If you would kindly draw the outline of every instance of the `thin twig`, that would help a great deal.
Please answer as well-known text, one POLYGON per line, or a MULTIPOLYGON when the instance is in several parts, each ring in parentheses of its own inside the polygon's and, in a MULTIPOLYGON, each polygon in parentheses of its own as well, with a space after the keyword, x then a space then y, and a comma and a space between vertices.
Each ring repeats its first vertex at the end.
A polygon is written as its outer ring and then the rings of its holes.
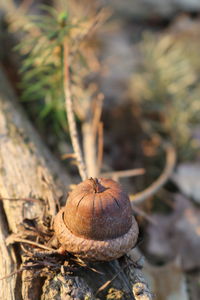
POLYGON ((84 151, 84 155, 86 163, 88 175, 88 177, 97 177, 97 172, 96 153, 96 140, 93 133, 93 129, 90 122, 89 121, 85 121, 82 125, 83 144, 84 151))
POLYGON ((0 278, 0 281, 3 280, 10 278, 10 277, 19 273, 23 272, 24 268, 19 268, 21 269, 12 272, 7 275, 4 276, 0 278))
POLYGON ((71 138, 73 148, 76 155, 76 159, 78 163, 78 167, 81 178, 84 180, 87 178, 87 174, 85 165, 81 149, 79 142, 78 134, 75 120, 73 108, 71 91, 70 86, 69 72, 68 59, 68 49, 66 41, 64 44, 64 85, 65 103, 65 107, 68 120, 69 130, 71 138))
POLYGON ((103 158, 103 146, 104 142, 103 135, 103 123, 101 122, 99 122, 98 131, 98 145, 97 162, 97 174, 98 176, 101 170, 103 158))
POLYGON ((29 240, 16 237, 13 238, 12 236, 12 240, 9 236, 6 241, 8 243, 6 244, 11 244, 16 242, 28 244, 48 251, 55 251, 56 253, 56 250, 52 248, 46 246, 33 241, 31 241, 29 240))
POLYGON ((96 138, 98 131, 100 121, 102 113, 103 104, 104 96, 103 94, 98 94, 98 95, 95 102, 94 117, 93 115, 92 126, 95 139, 96 138))
POLYGON ((75 153, 66 153, 62 155, 61 158, 63 160, 72 158, 76 158, 76 157, 75 153))
POLYGON ((102 94, 100 94, 96 97, 95 102, 94 114, 95 115, 91 116, 91 112, 86 113, 85 119, 82 125, 83 144, 85 161, 87 167, 88 177, 98 177, 99 172, 99 168, 96 147, 96 139, 99 128, 100 119, 101 117, 103 100, 104 98, 102 94))
POLYGON ((130 198, 132 205, 139 204, 143 203, 144 201, 155 194, 169 179, 174 169, 176 161, 176 153, 175 149, 172 145, 168 144, 165 145, 166 157, 166 164, 162 174, 161 174, 159 178, 155 181, 146 189, 140 193, 138 193, 134 195, 130 195, 130 198))
POLYGON ((133 169, 120 171, 116 171, 103 173, 102 174, 101 173, 102 177, 107 177, 108 179, 108 177, 112 178, 116 180, 118 180, 118 178, 125 177, 129 177, 141 175, 145 174, 145 170, 143 168, 139 168, 137 169, 133 169))

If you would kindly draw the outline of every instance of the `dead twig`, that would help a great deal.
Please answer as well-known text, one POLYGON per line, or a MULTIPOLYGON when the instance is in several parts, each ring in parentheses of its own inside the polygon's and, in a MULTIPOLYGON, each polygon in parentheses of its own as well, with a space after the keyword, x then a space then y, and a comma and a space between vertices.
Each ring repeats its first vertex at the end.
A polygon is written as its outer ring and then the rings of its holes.
POLYGON ((88 177, 97 177, 97 173, 96 154, 96 141, 94 137, 93 130, 90 122, 89 121, 85 121, 82 125, 83 146, 84 150, 84 155, 86 163, 88 175, 88 177))
POLYGON ((98 146, 97 163, 97 173, 99 176, 99 172, 100 174, 103 158, 103 146, 104 142, 103 135, 103 123, 101 122, 99 122, 98 129, 98 146))
POLYGON ((98 132, 99 125, 102 113, 102 109, 104 97, 104 95, 100 93, 95 100, 95 105, 94 114, 92 122, 92 127, 94 136, 96 139, 96 136, 98 132))
POLYGON ((162 173, 158 179, 151 184, 148 188, 141 192, 134 195, 130 195, 130 198, 132 205, 139 204, 143 203, 144 201, 155 194, 169 179, 174 169, 176 161, 176 153, 175 149, 172 145, 168 144, 165 144, 166 158, 166 164, 164 169, 162 173))
POLYGON ((76 157, 75 153, 66 153, 62 155, 61 158, 63 160, 68 159, 72 159, 76 158, 76 157))
POLYGON ((129 177, 141 175, 145 174, 145 170, 143 168, 139 168, 137 169, 133 169, 127 170, 117 171, 102 173, 101 175, 104 177, 109 178, 113 178, 114 180, 118 180, 120 178, 125 177, 129 177))
POLYGON ((69 59, 67 43, 65 43, 64 46, 64 85, 65 103, 65 107, 68 121, 69 129, 70 134, 73 147, 78 165, 79 172, 82 179, 84 181, 87 177, 86 167, 84 162, 82 153, 81 148, 79 142, 78 134, 75 120, 73 108, 71 91, 70 86, 69 72, 68 59, 69 59))
MULTIPOLYGON (((88 173, 88 177, 98 177, 99 171, 99 166, 101 163, 99 159, 99 163, 98 165, 98 160, 97 156, 99 154, 99 158, 100 160, 102 156, 102 152, 103 147, 104 146, 99 143, 103 142, 103 137, 99 135, 100 133, 101 135, 101 129, 103 130, 103 128, 99 129, 100 119, 101 117, 103 100, 104 98, 102 94, 98 94, 98 95, 94 101, 95 101, 94 112, 92 117, 91 109, 85 112, 84 120, 82 126, 83 144, 85 161, 86 163, 88 173), (102 149, 97 148, 100 152, 97 154, 96 147, 96 138, 98 133, 98 136, 98 147, 101 147, 102 149)), ((90 96, 88 100, 89 102, 90 98, 90 96)))
POLYGON ((10 278, 10 277, 15 275, 24 271, 24 268, 21 268, 17 270, 12 272, 11 273, 0 278, 0 281, 3 280, 10 278))
POLYGON ((9 236, 6 240, 7 245, 12 244, 16 242, 28 244, 33 246, 36 247, 49 251, 55 251, 56 254, 57 250, 54 249, 41 244, 30 240, 24 239, 10 235, 12 236, 9 236))

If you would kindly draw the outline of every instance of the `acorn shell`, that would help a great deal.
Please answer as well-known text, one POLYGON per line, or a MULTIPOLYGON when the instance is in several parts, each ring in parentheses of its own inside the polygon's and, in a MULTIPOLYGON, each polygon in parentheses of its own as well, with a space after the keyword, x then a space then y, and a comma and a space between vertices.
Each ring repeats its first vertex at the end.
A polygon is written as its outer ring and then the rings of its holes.
POLYGON ((105 178, 95 179, 90 178, 86 180, 78 185, 69 195, 66 206, 58 213, 54 220, 54 227, 55 233, 63 249, 85 259, 92 260, 110 260, 118 258, 128 252, 136 243, 138 235, 138 226, 132 214, 130 202, 128 195, 122 190, 120 185, 111 179, 103 179, 105 178))
POLYGON ((77 236, 89 239, 100 240, 112 239, 123 235, 130 229, 132 222, 132 215, 130 202, 127 194, 123 192, 119 184, 113 180, 100 178, 101 179, 89 179, 79 184, 70 194, 65 207, 64 220, 65 224, 70 231, 77 236))

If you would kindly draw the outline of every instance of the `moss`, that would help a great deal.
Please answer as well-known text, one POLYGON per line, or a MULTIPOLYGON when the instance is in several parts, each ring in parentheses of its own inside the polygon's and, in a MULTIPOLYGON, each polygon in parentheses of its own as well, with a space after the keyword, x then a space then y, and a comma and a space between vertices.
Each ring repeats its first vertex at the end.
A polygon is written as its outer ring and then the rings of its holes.
POLYGON ((116 299, 124 299, 124 292, 120 290, 114 288, 110 288, 106 297, 107 300, 116 299))

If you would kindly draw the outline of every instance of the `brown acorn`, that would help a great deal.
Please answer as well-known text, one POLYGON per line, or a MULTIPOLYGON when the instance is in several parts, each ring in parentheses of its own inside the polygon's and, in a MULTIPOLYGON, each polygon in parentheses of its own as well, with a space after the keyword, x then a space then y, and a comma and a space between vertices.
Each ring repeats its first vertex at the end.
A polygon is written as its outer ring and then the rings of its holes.
POLYGON ((130 201, 128 195, 123 191, 118 183, 110 179, 101 178, 97 179, 90 178, 80 183, 69 195, 65 208, 61 209, 54 220, 54 227, 55 233, 61 245, 62 249, 87 260, 106 261, 118 258, 128 252, 136 243, 138 235, 138 226, 135 219, 132 214, 130 201))

